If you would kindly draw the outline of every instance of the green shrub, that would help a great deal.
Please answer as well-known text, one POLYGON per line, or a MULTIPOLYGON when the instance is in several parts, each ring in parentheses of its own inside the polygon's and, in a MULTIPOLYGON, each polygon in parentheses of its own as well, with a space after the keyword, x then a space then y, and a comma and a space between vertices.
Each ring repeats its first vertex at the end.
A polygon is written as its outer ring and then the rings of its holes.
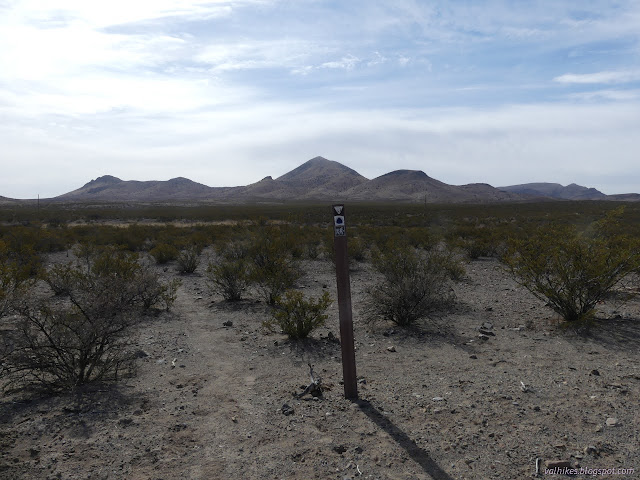
POLYGON ((200 250, 196 245, 192 245, 184 250, 179 254, 177 259, 178 271, 181 273, 193 273, 197 268, 199 264, 199 260, 200 250))
POLYGON ((206 271, 206 276, 208 280, 208 284, 212 292, 222 295, 226 301, 239 301, 250 284, 249 266, 246 259, 247 250, 245 245, 239 242, 229 244, 222 249, 220 253, 220 261, 216 264, 209 262, 206 271))
POLYGON ((28 261, 26 265, 22 264, 12 256, 9 246, 0 239, 0 317, 10 312, 19 298, 26 292, 33 282, 30 278, 31 265, 28 261))
POLYGON ((16 309, 19 317, 13 346, 3 360, 10 385, 35 383, 52 390, 67 389, 95 380, 116 379, 123 369, 128 368, 133 360, 132 340, 133 328, 142 318, 141 311, 160 305, 167 309, 173 304, 179 281, 163 283, 149 265, 140 264, 136 254, 111 248, 100 250, 85 248, 76 252, 85 256, 79 258, 77 263, 52 268, 44 277, 58 295, 57 299, 23 301, 16 309))
POLYGON ((287 290, 292 288, 297 280, 303 275, 299 263, 291 254, 286 241, 281 235, 280 229, 273 227, 263 227, 251 238, 248 248, 248 255, 251 260, 250 271, 250 278, 267 304, 274 305, 277 298, 287 290))
POLYGON ((179 252, 175 246, 164 243, 160 243, 153 247, 149 252, 155 259, 158 264, 165 264, 178 258, 179 252))
POLYGON ((429 252, 417 251, 413 247, 401 245, 382 253, 376 252, 373 259, 374 267, 382 274, 383 280, 367 290, 368 301, 365 311, 368 321, 374 321, 379 319, 390 321, 399 326, 409 326, 435 312, 450 306, 453 301, 453 294, 451 289, 452 267, 450 254, 434 250, 429 252))
POLYGON ((595 233, 590 236, 579 234, 573 226, 552 226, 542 227, 527 238, 510 242, 510 247, 503 260, 518 282, 538 298, 543 300, 568 323, 589 325, 597 304, 605 299, 614 287, 628 274, 640 267, 640 253, 638 242, 612 230, 613 219, 594 225, 595 233))
POLYGON ((277 298, 272 313, 272 318, 264 322, 264 326, 272 330, 277 326, 284 333, 293 339, 305 338, 315 329, 323 325, 327 317, 325 312, 331 303, 330 295, 326 292, 321 297, 316 300, 312 299, 305 300, 302 292, 293 290, 289 290, 284 294, 284 298, 277 298))

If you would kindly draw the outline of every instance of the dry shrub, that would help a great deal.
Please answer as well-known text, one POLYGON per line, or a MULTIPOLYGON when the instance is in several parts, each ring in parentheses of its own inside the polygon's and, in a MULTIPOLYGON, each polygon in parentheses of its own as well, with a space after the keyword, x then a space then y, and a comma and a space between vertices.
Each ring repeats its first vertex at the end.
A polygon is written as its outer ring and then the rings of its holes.
POLYGON ((273 331, 276 326, 284 333, 293 339, 305 338, 315 329, 323 325, 327 317, 325 312, 331 303, 330 295, 326 292, 317 300, 311 299, 306 300, 302 292, 293 290, 289 290, 284 294, 284 298, 277 298, 272 313, 272 318, 264 322, 265 327, 273 331))
POLYGON ((389 248, 383 252, 375 252, 373 258, 374 267, 382 274, 383 280, 367 290, 368 301, 365 312, 369 321, 382 320, 389 321, 399 326, 410 326, 431 314, 449 307, 453 303, 454 297, 451 287, 453 274, 461 267, 447 251, 432 250, 428 252, 418 251, 408 245, 396 245, 395 248, 389 248))
POLYGON ((53 268, 44 278, 58 294, 55 298, 24 300, 14 307, 19 316, 11 348, 4 360, 4 368, 11 386, 21 386, 34 383, 51 390, 68 389, 91 381, 113 379, 126 367, 130 366, 133 358, 131 344, 133 328, 143 318, 140 312, 159 305, 168 309, 174 301, 179 281, 163 283, 149 266, 138 263, 138 255, 111 248, 101 251, 86 247, 77 251, 81 257, 77 263, 53 268))
POLYGON ((536 232, 524 239, 511 241, 509 249, 503 260, 518 282, 538 298, 544 301, 567 322, 579 326, 589 326, 593 317, 596 305, 605 299, 616 285, 627 275, 640 267, 640 248, 638 241, 624 235, 617 227, 616 217, 621 213, 614 211, 601 221, 594 224, 589 232, 579 234, 574 227, 552 225, 539 228, 536 232))

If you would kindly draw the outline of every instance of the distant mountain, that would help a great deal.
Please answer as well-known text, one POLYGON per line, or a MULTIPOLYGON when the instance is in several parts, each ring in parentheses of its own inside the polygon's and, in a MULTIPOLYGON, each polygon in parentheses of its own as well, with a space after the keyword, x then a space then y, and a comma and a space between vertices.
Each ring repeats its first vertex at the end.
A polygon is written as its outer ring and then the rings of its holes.
POLYGON ((615 201, 623 201, 636 202, 640 202, 640 194, 636 193, 628 193, 626 194, 617 194, 609 195, 608 194, 607 199, 615 201))
POLYGON ((368 180, 357 172, 337 162, 320 157, 316 157, 274 180, 269 176, 258 182, 244 187, 238 187, 225 196, 226 201, 269 200, 288 200, 292 199, 307 200, 322 200, 342 195, 344 191, 368 180))
POLYGON ((105 175, 89 182, 77 190, 55 197, 56 200, 65 201, 153 201, 176 200, 194 200, 205 199, 213 195, 216 189, 192 181, 182 177, 174 178, 167 181, 124 181, 116 177, 105 175))
POLYGON ((608 196, 595 189, 582 186, 576 184, 572 184, 565 186, 555 183, 528 183, 526 184, 502 187, 498 187, 499 190, 524 195, 540 197, 548 197, 557 199, 572 200, 595 200, 606 199, 608 196))
POLYGON ((486 184, 476 184, 460 186, 453 186, 432 178, 422 171, 408 170, 396 170, 357 186, 347 191, 345 195, 348 200, 379 201, 389 200, 411 202, 444 203, 473 202, 520 200, 521 196, 500 191, 486 184))
POLYGON ((368 182, 368 179, 354 170, 335 161, 328 160, 322 157, 315 157, 289 172, 277 178, 276 182, 281 182, 288 185, 292 188, 302 190, 301 194, 306 198, 321 198, 342 193, 353 187, 368 182))
MULTIPOLYGON (((255 183, 244 186, 228 187, 210 187, 182 177, 175 178, 165 181, 126 181, 110 175, 105 175, 92 180, 80 188, 49 200, 60 202, 168 202, 176 201, 233 204, 260 202, 330 201, 369 201, 384 202, 388 201, 430 203, 473 203, 515 201, 524 201, 541 198, 564 199, 607 199, 640 201, 640 194, 617 195, 608 197, 595 189, 572 184, 565 187, 559 184, 547 183, 534 183, 496 188, 488 184, 476 183, 458 186, 450 185, 428 176, 425 172, 417 170, 397 170, 370 180, 343 164, 320 157, 315 157, 274 180, 270 175, 255 183)), ((0 204, 22 201, 0 197, 0 204)))

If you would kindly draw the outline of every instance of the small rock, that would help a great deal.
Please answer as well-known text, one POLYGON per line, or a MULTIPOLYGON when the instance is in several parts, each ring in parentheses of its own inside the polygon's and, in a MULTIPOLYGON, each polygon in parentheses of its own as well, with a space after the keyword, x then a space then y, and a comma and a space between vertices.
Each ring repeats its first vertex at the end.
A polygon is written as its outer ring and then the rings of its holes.
POLYGON ((595 432, 598 433, 602 431, 603 430, 603 426, 600 424, 598 424, 595 429, 595 432))
POLYGON ((618 425, 618 419, 616 418, 610 417, 606 419, 606 425, 609 426, 614 426, 618 425))
POLYGON ((227 327, 231 327, 233 324, 234 323, 230 320, 228 321, 223 322, 223 326, 227 327))
POLYGON ((343 445, 337 445, 333 446, 333 451, 339 454, 342 454, 347 451, 347 448, 343 445))
POLYGON ((484 341, 487 341, 489 338, 489 336, 481 333, 481 334, 478 335, 478 338, 484 341))
POLYGON ((592 375, 596 376, 600 376, 600 372, 596 369, 594 369, 589 373, 592 375))
POLYGON ((285 403, 286 404, 283 404, 281 408, 281 412, 286 416, 291 415, 294 413, 294 409, 292 407, 285 403))
POLYGON ((438 402, 446 400, 442 397, 434 397, 433 396, 432 401, 438 402))
POLYGON ((396 350, 395 346, 389 346, 388 348, 387 346, 387 351, 392 352, 396 352, 396 350))
POLYGON ((597 455, 598 453, 598 451, 596 447, 591 445, 587 446, 586 446, 583 451, 584 451, 585 455, 597 455))
POLYGON ((231 420, 232 420, 233 423, 237 423, 238 421, 236 416, 232 416, 231 420))
POLYGON ((495 336, 495 333, 490 330, 486 329, 481 329, 479 330, 480 334, 488 336, 495 336))
POLYGON ((478 357, 474 354, 473 354, 468 357, 471 359, 477 359, 478 357))
POLYGON ((490 322, 484 322, 481 327, 483 329, 492 330, 493 328, 493 324, 490 322))

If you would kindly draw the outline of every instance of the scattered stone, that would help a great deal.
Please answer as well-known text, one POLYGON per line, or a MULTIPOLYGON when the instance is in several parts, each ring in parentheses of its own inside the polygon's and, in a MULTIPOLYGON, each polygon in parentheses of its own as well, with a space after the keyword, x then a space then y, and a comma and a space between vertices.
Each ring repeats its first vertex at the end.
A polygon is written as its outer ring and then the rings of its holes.
POLYGON ((237 423, 238 421, 236 416, 232 416, 231 420, 232 420, 233 423, 237 423))
POLYGON ((333 451, 339 454, 342 454, 346 452, 347 450, 347 448, 343 445, 334 445, 333 447, 333 451))
POLYGON ((433 401, 438 402, 443 401, 446 399, 442 397, 433 397, 432 400, 433 401))
POLYGON ((139 359, 149 357, 149 354, 145 351, 140 349, 135 352, 134 356, 139 359))
POLYGON ((288 416, 294 414, 294 409, 286 403, 284 404, 283 404, 281 408, 281 412, 286 416, 288 416))
POLYGON ((478 335, 478 338, 484 341, 487 341, 489 338, 489 336, 485 334, 482 334, 482 333, 478 335))
POLYGON ((229 327, 233 326, 233 322, 230 320, 223 322, 223 326, 228 327, 229 327))
POLYGON ((468 357, 471 359, 477 359, 478 357, 474 354, 473 354, 468 357))
POLYGON ((618 425, 618 419, 613 417, 610 417, 606 419, 606 425, 609 426, 614 426, 618 425))
POLYGON ((389 346, 388 348, 387 346, 387 351, 392 352, 396 352, 396 350, 395 346, 389 346))
POLYGON ((586 446, 583 451, 584 451, 585 455, 596 455, 598 454, 598 450, 595 446, 589 445, 590 446, 586 446))
POLYGON ((484 329, 480 329, 479 331, 481 335, 491 336, 495 336, 495 333, 490 330, 484 329))
POLYGON ((590 375, 599 376, 600 376, 600 372, 596 369, 593 369, 590 373, 590 375))
POLYGON ((548 469, 559 468, 569 468, 572 466, 570 461, 566 460, 547 460, 546 462, 545 460, 545 465, 548 469))
POLYGON ((604 427, 600 424, 598 424, 595 429, 596 434, 597 433, 602 432, 603 428, 604 427))
POLYGON ((493 324, 490 322, 484 322, 481 327, 483 329, 492 330, 493 328, 493 324))

